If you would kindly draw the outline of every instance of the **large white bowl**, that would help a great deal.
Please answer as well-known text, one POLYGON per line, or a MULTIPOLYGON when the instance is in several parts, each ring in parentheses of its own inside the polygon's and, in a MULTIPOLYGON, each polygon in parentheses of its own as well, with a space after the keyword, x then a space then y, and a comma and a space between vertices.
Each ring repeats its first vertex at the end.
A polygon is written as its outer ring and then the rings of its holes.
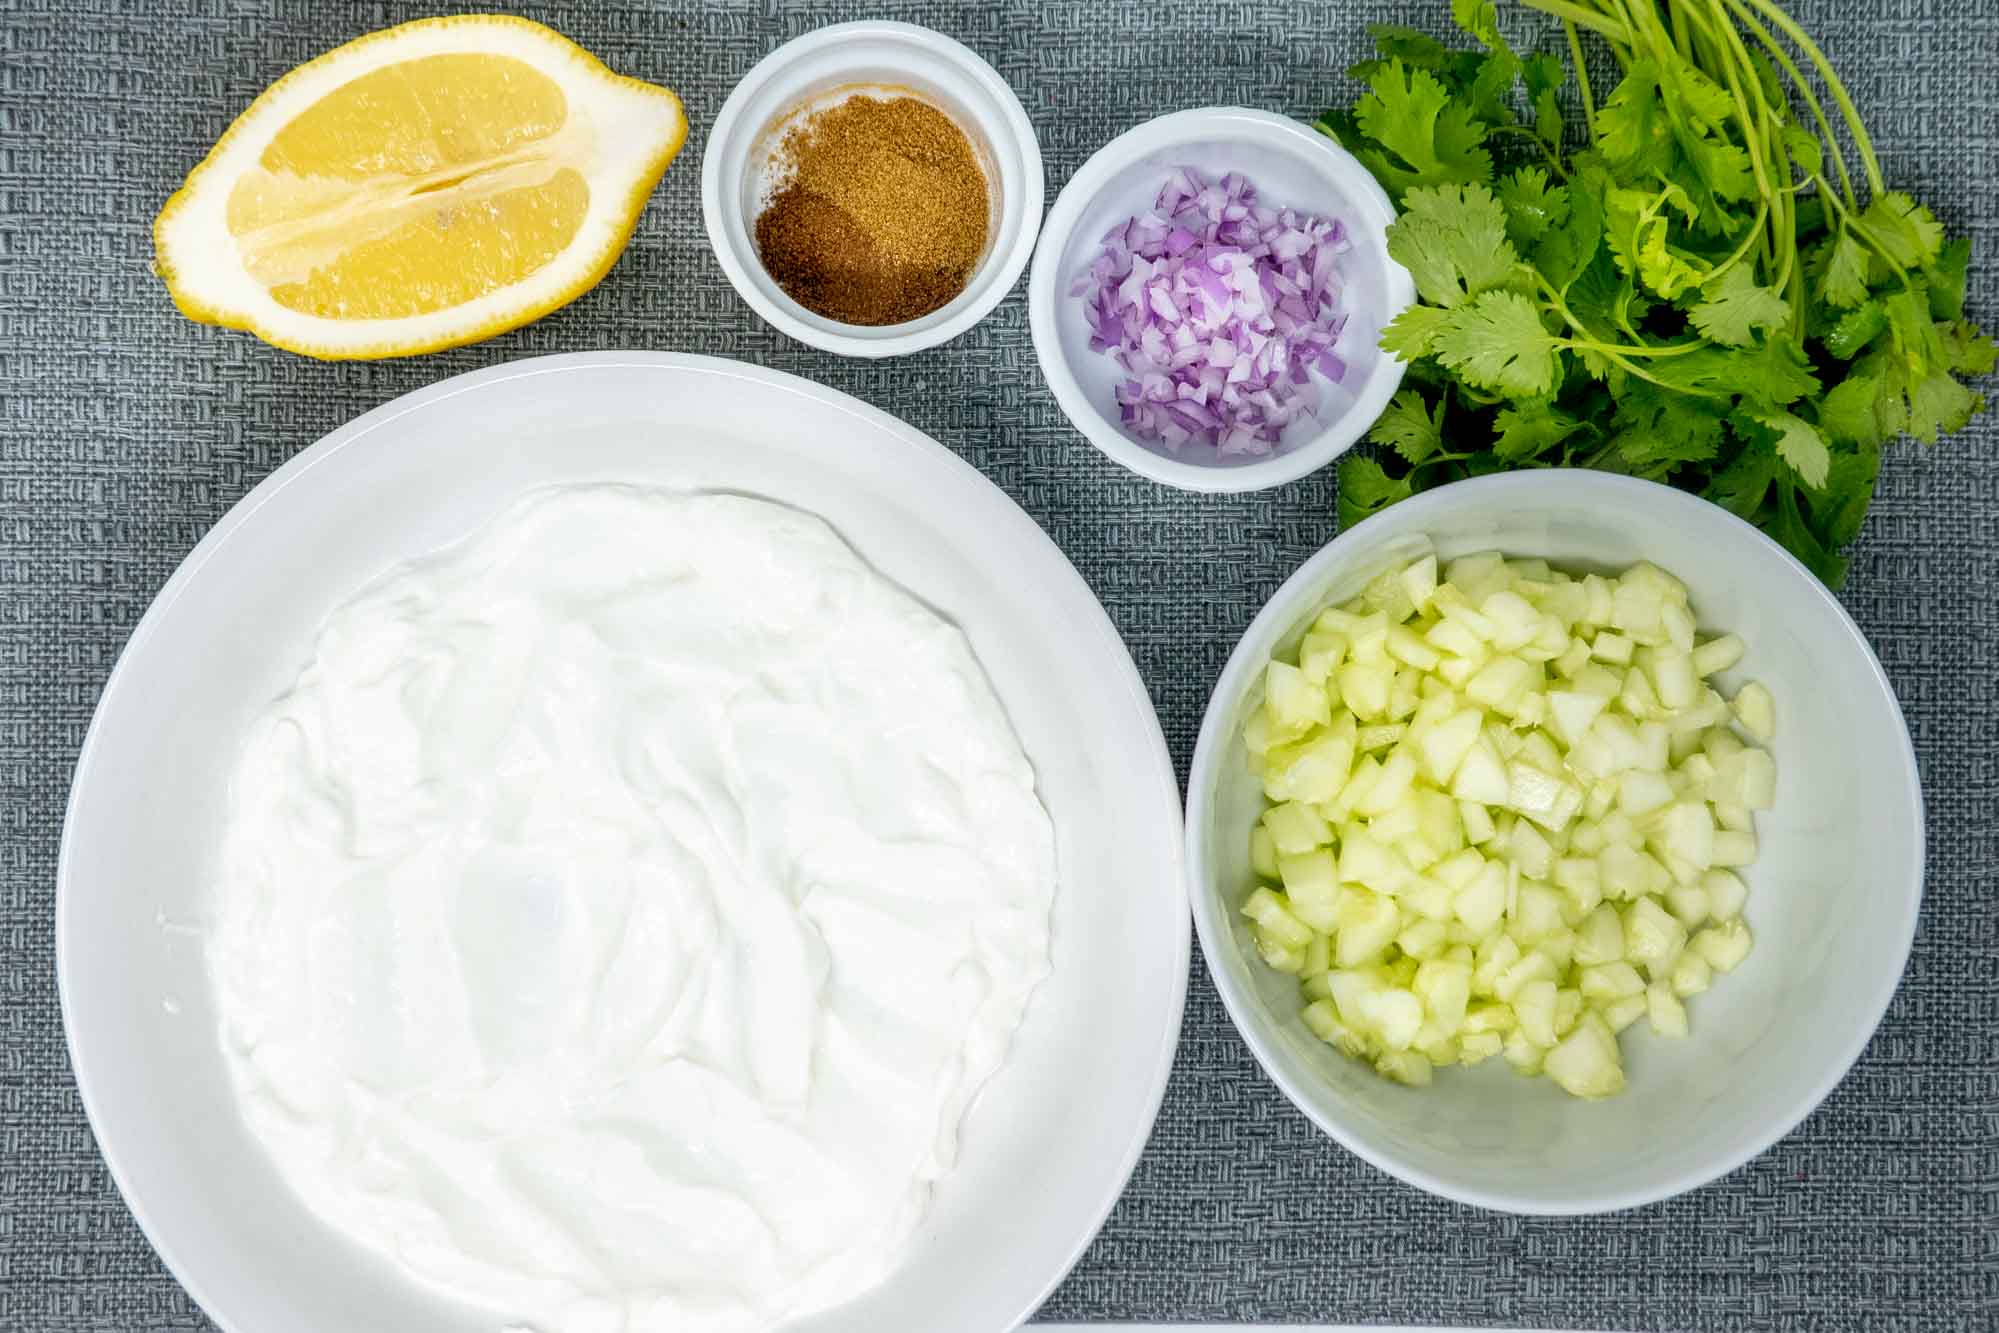
POLYGON ((1199 492, 1245 492, 1294 481, 1326 465, 1360 439, 1384 409, 1402 379, 1405 363, 1379 349, 1380 329, 1414 300, 1413 279, 1387 252, 1386 232, 1395 215, 1389 198, 1366 168, 1334 140, 1290 118, 1247 108, 1219 107, 1176 112, 1139 125, 1109 142, 1081 167, 1062 190, 1044 225, 1029 278, 1029 322, 1038 361, 1055 397, 1076 428, 1104 453, 1136 473, 1175 487, 1199 492), (1092 350, 1080 300, 1069 293, 1100 251, 1105 233, 1126 218, 1151 211, 1168 172, 1189 165, 1210 178, 1239 171, 1257 188, 1260 202, 1342 220, 1353 246, 1341 263, 1347 321, 1334 351, 1348 364, 1345 378, 1335 387, 1314 376, 1310 391, 1321 395, 1320 413, 1292 423, 1271 455, 1220 455, 1205 446, 1168 447, 1139 439, 1120 423, 1113 394, 1124 374, 1108 354, 1092 350))
POLYGON ((1053 919, 1053 972, 1036 993, 1011 1055, 966 1122, 962 1156, 891 1281, 857 1302, 798 1325, 818 1332, 1012 1328, 1067 1271, 1120 1191, 1155 1116, 1179 1028, 1190 942, 1181 882, 1178 792, 1154 712, 1124 646, 1084 583, 1032 520, 966 463, 915 430, 847 396, 782 374, 709 358, 610 352, 528 361, 450 380, 376 409, 311 447, 255 489, 198 545, 143 617, 106 689, 77 766, 62 846, 57 903, 58 973, 73 1065, 92 1125, 116 1181, 160 1254, 213 1319, 232 1333, 351 1333, 358 1329, 494 1333, 506 1320, 438 1298, 321 1223, 281 1182, 238 1114, 223 1062, 203 957, 203 925, 225 781, 247 722, 297 672, 322 614, 384 568, 459 537, 525 489, 553 483, 612 479, 768 495, 824 515, 870 562, 964 627, 1020 735, 1057 828, 1060 883, 1053 919))
POLYGON ((1913 751, 1894 694, 1861 633, 1821 583, 1761 533, 1715 506, 1664 486, 1591 471, 1534 471, 1455 483, 1402 502, 1341 535, 1294 573, 1252 623, 1224 669, 1204 721, 1191 773, 1188 819, 1189 890, 1203 951, 1229 1012, 1273 1080, 1325 1132, 1376 1166, 1428 1191, 1469 1204, 1525 1213, 1585 1213, 1637 1206, 1699 1186, 1741 1165, 1798 1124, 1838 1083, 1873 1033, 1903 972, 1917 919, 1923 872, 1923 807, 1913 751), (1702 630, 1739 632, 1748 645, 1741 665, 1721 678, 1725 693, 1748 678, 1765 681, 1777 700, 1777 808, 1757 817, 1760 857, 1745 873, 1754 950, 1740 968, 1688 1003, 1692 1034, 1678 1043, 1655 1038, 1641 1022, 1623 1034, 1628 1090, 1606 1102, 1575 1101, 1544 1079, 1522 1079, 1497 1059, 1472 1069, 1442 1069, 1428 1089, 1393 1085, 1309 1035, 1301 1021, 1298 983, 1258 962, 1237 910, 1252 885, 1246 838, 1265 801, 1247 767, 1240 726, 1261 697, 1262 668, 1275 650, 1292 647, 1318 607, 1356 595, 1371 575, 1402 562, 1427 536, 1445 558, 1487 549, 1607 572, 1649 559, 1687 582, 1702 630))

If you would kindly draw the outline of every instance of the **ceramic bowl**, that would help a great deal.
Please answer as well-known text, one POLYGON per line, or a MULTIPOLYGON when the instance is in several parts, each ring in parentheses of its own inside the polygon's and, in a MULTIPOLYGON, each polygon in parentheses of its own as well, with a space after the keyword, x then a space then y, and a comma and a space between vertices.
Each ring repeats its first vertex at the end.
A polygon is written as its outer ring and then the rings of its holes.
POLYGON ((1923 803, 1913 751, 1894 693, 1864 638, 1830 591, 1776 544, 1723 509, 1665 486, 1593 471, 1530 471, 1455 483, 1402 502, 1339 536, 1288 579, 1249 627, 1228 662, 1208 707, 1191 772, 1188 817, 1189 890, 1202 950, 1228 1010, 1271 1078, 1326 1133, 1379 1168, 1442 1197, 1520 1213, 1586 1213, 1631 1207, 1690 1190, 1738 1167, 1795 1127, 1837 1084, 1873 1034, 1903 972, 1917 919, 1923 881, 1923 803), (1311 1036, 1301 1023, 1299 983, 1260 964, 1238 911, 1252 884, 1247 834, 1266 803, 1246 764, 1241 724, 1261 701, 1263 668, 1274 652, 1292 647, 1319 607, 1354 596, 1376 572, 1402 564, 1427 539, 1444 559, 1484 550, 1545 558, 1563 568, 1613 572, 1647 559, 1685 580, 1702 632, 1735 631, 1748 645, 1740 664, 1717 679, 1724 695, 1755 678, 1776 698, 1777 806, 1757 816, 1758 859, 1744 871, 1754 949, 1743 963, 1686 1004, 1692 1032, 1683 1040, 1658 1039, 1642 1021, 1621 1036, 1628 1089, 1610 1100, 1579 1102, 1544 1079, 1521 1078, 1498 1058, 1471 1069, 1442 1069, 1425 1089, 1393 1084, 1311 1036))
POLYGON ((1056 399, 1079 432, 1116 462, 1155 481, 1197 492, 1253 491, 1296 480, 1326 465, 1361 438, 1386 406, 1402 378, 1404 364, 1378 347, 1380 328, 1414 300, 1413 280, 1386 252, 1386 230, 1395 214, 1387 196, 1366 168, 1333 140, 1292 119, 1246 108, 1221 107, 1178 112, 1143 124, 1114 139, 1090 158, 1063 188, 1044 225, 1029 280, 1029 321, 1040 367, 1056 399), (1352 244, 1341 263, 1347 321, 1335 349, 1347 371, 1337 386, 1313 378, 1320 410, 1288 426, 1278 447, 1268 455, 1222 455, 1207 445, 1185 444, 1178 451, 1138 438, 1120 422, 1113 391, 1126 375, 1108 354, 1090 348, 1091 332, 1071 285, 1088 270, 1109 230, 1124 219, 1150 211, 1169 172, 1184 165, 1211 179, 1233 170, 1249 178, 1263 203, 1341 220, 1352 244))
POLYGON ((1034 248, 1044 206, 1042 162, 1035 132, 1017 96, 991 66, 966 46, 936 31, 901 22, 863 21, 823 27, 777 48, 734 87, 707 136, 702 163, 703 218, 712 248, 731 285, 760 316, 786 334, 819 349, 851 357, 878 358, 910 353, 950 341, 988 315, 1019 279, 1034 248), (755 221, 769 193, 769 163, 787 128, 812 112, 852 96, 914 96, 944 111, 965 131, 987 174, 990 210, 987 247, 964 291, 942 307, 914 321, 876 327, 847 324, 818 315, 787 295, 765 269, 754 238, 755 221))
POLYGON ((1035 1309, 1094 1235, 1146 1142, 1175 1048, 1189 964, 1177 784, 1151 703, 1120 637, 1080 576, 1028 515, 948 448, 853 398, 784 374, 710 358, 621 352, 534 359, 448 380, 375 409, 297 455, 240 501, 188 556, 138 624, 104 691, 76 767, 56 882, 56 962, 71 1061, 97 1143, 140 1225, 205 1313, 229 1333, 490 1332, 520 1324, 514 1313, 449 1301, 309 1211, 253 1136, 232 1091, 206 965, 213 876, 230 782, 247 726, 297 675, 325 613, 385 570, 456 539, 538 486, 603 481, 756 494, 820 514, 874 567, 963 628, 1020 738, 1057 831, 1059 885, 1052 920, 1052 972, 1036 991, 1007 1058, 962 1123, 960 1156, 886 1282, 851 1303, 786 1327, 788 1333, 1011 1329, 1035 1309))

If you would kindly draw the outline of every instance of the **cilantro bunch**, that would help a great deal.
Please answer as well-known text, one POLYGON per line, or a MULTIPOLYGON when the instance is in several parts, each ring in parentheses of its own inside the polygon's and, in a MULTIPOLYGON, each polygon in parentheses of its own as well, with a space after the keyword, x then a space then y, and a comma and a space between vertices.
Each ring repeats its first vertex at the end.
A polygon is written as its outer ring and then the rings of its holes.
POLYGON ((1772 0, 1522 0, 1562 20, 1570 55, 1515 53, 1499 33, 1493 0, 1452 0, 1453 19, 1479 46, 1459 51, 1406 27, 1372 27, 1379 55, 1350 72, 1370 89, 1350 110, 1327 112, 1317 123, 1369 166, 1400 206, 1388 251, 1412 273, 1420 300, 1383 331, 1383 347, 1412 363, 1404 387, 1372 431, 1389 462, 1350 456, 1340 468, 1342 522, 1352 522, 1422 488, 1464 476, 1525 466, 1587 466, 1665 481, 1699 493, 1760 526, 1834 587, 1873 493, 1883 444, 1905 433, 1927 442, 1962 427, 1985 403, 1956 377, 1990 372, 1995 346, 1963 317, 1969 241, 1949 240, 1926 207, 1887 188, 1865 127, 1820 49, 1772 0), (1580 29, 1607 40, 1622 78, 1600 102, 1587 78, 1580 29), (1563 93, 1572 69, 1589 145, 1566 152, 1563 93), (1867 195, 1858 195, 1843 142, 1798 57, 1815 69, 1857 156, 1867 195))

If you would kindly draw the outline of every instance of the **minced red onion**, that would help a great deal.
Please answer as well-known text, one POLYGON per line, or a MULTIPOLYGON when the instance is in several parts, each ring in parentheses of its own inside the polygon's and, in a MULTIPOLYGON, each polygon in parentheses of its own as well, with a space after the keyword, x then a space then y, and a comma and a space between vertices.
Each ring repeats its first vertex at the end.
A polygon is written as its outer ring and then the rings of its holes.
POLYGON ((1316 395, 1307 392, 1313 370, 1337 384, 1347 369, 1334 350, 1346 317, 1336 312, 1343 285, 1337 258, 1350 247, 1342 222, 1259 205, 1252 185, 1236 172, 1210 184, 1184 166, 1170 173, 1151 212, 1112 227, 1089 271, 1072 285, 1071 295, 1083 297, 1093 350, 1110 352, 1129 377, 1114 391, 1123 422, 1137 437, 1176 449, 1190 442, 1204 443, 1224 454, 1265 454, 1275 448, 1286 425, 1316 410, 1316 395))

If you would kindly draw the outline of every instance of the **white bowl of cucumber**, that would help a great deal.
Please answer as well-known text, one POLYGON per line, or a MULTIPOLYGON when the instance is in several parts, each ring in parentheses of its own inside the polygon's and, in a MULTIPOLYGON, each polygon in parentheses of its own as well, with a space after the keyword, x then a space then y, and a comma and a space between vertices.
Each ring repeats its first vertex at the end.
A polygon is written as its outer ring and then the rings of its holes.
POLYGON ((1405 1182, 1461 1202, 1519 1213, 1576 1214, 1636 1207, 1700 1186, 1743 1164, 1797 1125, 1838 1083, 1874 1033, 1906 964, 1921 901, 1923 798, 1904 719, 1877 658, 1832 594, 1775 543, 1722 509, 1667 487, 1600 472, 1540 471, 1463 481, 1411 498, 1343 534, 1296 571, 1253 622, 1224 669, 1202 727, 1189 785, 1188 883, 1202 950, 1228 1010, 1267 1072, 1299 1108, 1345 1147, 1405 1182))

